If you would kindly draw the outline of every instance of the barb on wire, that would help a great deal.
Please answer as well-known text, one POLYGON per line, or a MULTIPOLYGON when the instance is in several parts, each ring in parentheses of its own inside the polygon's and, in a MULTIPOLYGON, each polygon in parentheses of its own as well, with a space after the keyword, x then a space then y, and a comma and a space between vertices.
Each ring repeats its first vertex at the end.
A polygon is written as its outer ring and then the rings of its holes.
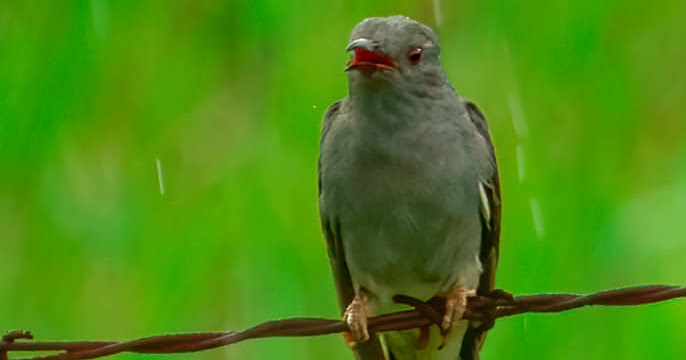
MULTIPOLYGON (((322 335, 347 331, 347 326, 343 321, 317 318, 293 318, 281 320, 268 321, 243 331, 178 334, 147 337, 129 341, 64 341, 50 342, 30 341, 33 337, 30 332, 22 330, 9 331, 0 341, 0 360, 7 360, 9 352, 36 351, 58 351, 60 354, 29 358, 33 360, 70 360, 99 358, 123 352, 167 354, 199 351, 233 344, 250 339, 270 337, 296 337, 322 335)), ((676 286, 651 285, 623 288, 598 292, 590 295, 566 294, 545 294, 514 297, 506 292, 499 290, 470 299, 464 317, 471 320, 480 320, 492 324, 494 319, 530 312, 547 313, 565 311, 586 306, 620 306, 639 305, 686 297, 686 287, 676 286)), ((428 326, 440 321, 443 310, 443 304, 435 298, 426 303, 406 296, 396 296, 396 302, 412 305, 416 309, 372 317, 368 321, 369 330, 376 332, 383 332, 428 326)))

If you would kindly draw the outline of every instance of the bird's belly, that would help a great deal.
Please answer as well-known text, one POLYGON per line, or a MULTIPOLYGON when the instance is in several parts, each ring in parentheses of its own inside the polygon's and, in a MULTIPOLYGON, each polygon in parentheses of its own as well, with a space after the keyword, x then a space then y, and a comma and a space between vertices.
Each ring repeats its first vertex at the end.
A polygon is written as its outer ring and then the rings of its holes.
POLYGON ((468 185, 454 182, 451 178, 439 179, 426 177, 419 172, 389 167, 379 167, 363 174, 351 171, 352 177, 345 182, 346 186, 338 189, 338 195, 345 199, 346 206, 340 209, 341 228, 347 264, 355 285, 365 287, 384 302, 388 302, 395 294, 403 294, 423 299, 427 299, 448 288, 457 281, 476 288, 480 271, 478 258, 481 230, 476 197, 468 185))

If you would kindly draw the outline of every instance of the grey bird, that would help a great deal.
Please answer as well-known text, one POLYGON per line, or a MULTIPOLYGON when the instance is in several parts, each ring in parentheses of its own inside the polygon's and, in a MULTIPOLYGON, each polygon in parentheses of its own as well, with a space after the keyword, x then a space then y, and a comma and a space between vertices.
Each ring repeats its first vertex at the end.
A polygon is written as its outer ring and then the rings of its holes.
POLYGON ((353 55, 346 68, 349 84, 349 96, 331 105, 324 115, 319 160, 319 208, 342 313, 350 329, 347 339, 359 359, 463 359, 476 359, 485 338, 485 328, 461 319, 469 296, 492 291, 498 255, 501 209, 497 165, 486 119, 476 105, 459 97, 450 83, 440 62, 437 38, 431 28, 404 16, 365 19, 353 29, 347 49, 353 55), (367 331, 367 316, 405 309, 392 300, 398 293, 426 301, 435 297, 445 298, 446 309, 442 324, 426 330, 411 330, 384 334, 387 356, 377 337, 367 331))

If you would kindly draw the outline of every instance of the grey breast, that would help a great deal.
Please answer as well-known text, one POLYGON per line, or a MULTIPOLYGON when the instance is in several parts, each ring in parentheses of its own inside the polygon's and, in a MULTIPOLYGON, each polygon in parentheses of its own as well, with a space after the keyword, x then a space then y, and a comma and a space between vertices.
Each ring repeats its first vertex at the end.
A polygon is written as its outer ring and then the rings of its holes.
MULTIPOLYGON (((321 200, 324 211, 340 221, 347 264, 354 282, 369 288, 391 287, 397 293, 426 297, 448 286, 463 272, 478 272, 477 254, 480 242, 480 227, 477 183, 481 174, 487 172, 487 164, 481 164, 479 158, 487 159, 486 143, 473 130, 461 103, 455 102, 450 106, 438 109, 427 107, 431 113, 411 109, 416 118, 399 119, 391 126, 377 119, 365 118, 345 103, 342 113, 331 126, 327 140, 322 146, 323 162, 327 164, 322 177, 324 193, 321 200), (437 111, 444 111, 451 116, 430 116, 437 111), (426 283, 426 289, 417 287, 426 283)), ((477 281, 471 273, 469 283, 477 281)), ((383 116, 393 116, 387 112, 383 116)))

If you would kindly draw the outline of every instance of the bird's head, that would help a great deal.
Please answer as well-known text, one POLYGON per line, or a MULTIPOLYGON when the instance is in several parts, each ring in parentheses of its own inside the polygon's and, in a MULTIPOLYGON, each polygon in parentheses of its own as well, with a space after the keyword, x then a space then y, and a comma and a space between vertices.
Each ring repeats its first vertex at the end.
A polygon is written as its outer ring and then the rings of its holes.
POLYGON ((359 23, 353 30, 346 51, 352 52, 352 56, 345 69, 348 73, 351 85, 356 84, 377 87, 384 84, 391 84, 395 86, 411 86, 412 83, 417 84, 439 85, 446 81, 445 73, 439 59, 439 46, 435 33, 427 26, 404 16, 368 18, 359 23))

